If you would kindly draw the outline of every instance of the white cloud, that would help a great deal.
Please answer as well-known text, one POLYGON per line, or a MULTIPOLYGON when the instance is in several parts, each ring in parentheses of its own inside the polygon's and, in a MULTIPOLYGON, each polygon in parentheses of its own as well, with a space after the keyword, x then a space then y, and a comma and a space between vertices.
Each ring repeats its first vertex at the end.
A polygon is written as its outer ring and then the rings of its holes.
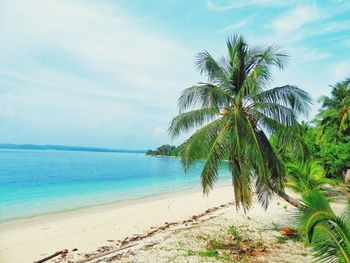
MULTIPOLYGON (((91 136, 84 144, 94 145, 91 139, 98 140, 98 134, 108 131, 115 134, 115 138, 125 138, 125 136, 134 136, 134 142, 139 144, 138 139, 146 136, 141 129, 134 128, 130 133, 131 127, 152 126, 167 124, 176 108, 176 99, 180 91, 194 82, 196 75, 193 65, 193 52, 164 32, 156 31, 139 18, 131 17, 123 10, 111 4, 90 1, 42 0, 21 1, 17 0, 1 1, 0 20, 0 37, 1 41, 0 64, 1 84, 8 78, 12 79, 6 82, 6 91, 17 95, 2 97, 0 101, 6 105, 12 105, 12 112, 26 121, 32 130, 25 131, 28 142, 34 141, 34 135, 41 136, 44 144, 63 129, 90 130, 91 136), (48 133, 39 133, 44 130, 48 133)), ((148 144, 157 144, 152 141, 143 141, 139 146, 127 145, 131 147, 141 147, 148 144)), ((73 132, 70 136, 72 141, 74 137, 85 138, 73 132)), ((6 127, 2 125, 0 135, 4 135, 6 127)), ((106 137, 102 139, 104 144, 112 138, 106 137)), ((116 141, 113 147, 118 147, 120 141, 116 141)), ((152 135, 152 130, 147 131, 152 135)))
POLYGON ((142 21, 138 21, 125 15, 122 11, 115 8, 108 9, 109 6, 97 5, 83 1, 59 1, 55 0, 43 1, 35 0, 31 1, 6 1, 2 10, 7 14, 3 19, 3 23, 7 25, 0 32, 4 41, 3 45, 18 55, 40 52, 41 48, 54 47, 64 51, 69 55, 95 70, 111 74, 118 74, 118 79, 135 84, 143 83, 154 88, 159 87, 157 80, 162 79, 163 74, 159 74, 157 78, 154 77, 156 71, 161 72, 168 71, 166 76, 174 78, 172 70, 178 60, 190 58, 193 53, 188 53, 184 47, 168 38, 153 32, 142 25, 142 21))
POLYGON ((220 30, 219 31, 219 32, 223 32, 232 31, 236 30, 244 26, 249 22, 252 20, 255 15, 253 16, 251 16, 245 19, 238 21, 237 22, 230 25, 220 30))
POLYGON ((272 21, 271 27, 279 32, 287 33, 293 31, 297 30, 305 25, 314 21, 318 19, 320 14, 319 9, 315 6, 298 6, 293 10, 287 13, 272 21))
POLYGON ((274 6, 287 5, 291 4, 296 1, 289 1, 269 0, 233 0, 225 1, 225 2, 220 4, 218 3, 219 1, 212 0, 208 0, 207 3, 207 8, 214 11, 224 11, 234 9, 249 7, 258 6, 256 5, 274 6))
POLYGON ((316 61, 322 60, 330 57, 332 55, 328 52, 323 52, 315 49, 305 48, 294 48, 291 54, 292 59, 297 61, 300 63, 302 63, 316 61))
POLYGON ((339 81, 343 80, 345 78, 349 78, 350 76, 350 63, 348 62, 343 61, 335 65, 333 70, 333 74, 335 78, 339 81))

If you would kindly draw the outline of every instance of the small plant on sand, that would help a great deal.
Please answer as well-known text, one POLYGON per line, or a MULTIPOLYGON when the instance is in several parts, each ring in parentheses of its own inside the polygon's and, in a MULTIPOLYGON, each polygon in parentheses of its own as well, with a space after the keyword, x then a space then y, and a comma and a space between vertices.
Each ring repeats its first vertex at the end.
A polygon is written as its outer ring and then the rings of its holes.
POLYGON ((228 232, 231 236, 233 236, 235 240, 241 240, 241 236, 239 232, 235 226, 230 226, 228 232))
POLYGON ((197 254, 192 250, 187 250, 186 253, 187 256, 192 256, 197 254))
POLYGON ((324 170, 319 162, 312 160, 308 160, 301 163, 287 163, 287 181, 286 186, 298 193, 305 194, 316 188, 319 189, 327 184, 334 186, 336 181, 328 178, 327 178, 324 170))

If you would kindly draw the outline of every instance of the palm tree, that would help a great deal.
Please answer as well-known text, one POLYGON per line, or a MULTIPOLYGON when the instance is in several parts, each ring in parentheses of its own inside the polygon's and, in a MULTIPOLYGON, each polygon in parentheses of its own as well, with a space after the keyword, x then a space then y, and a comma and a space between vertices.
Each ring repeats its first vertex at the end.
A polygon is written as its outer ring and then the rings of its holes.
POLYGON ((327 127, 335 126, 341 132, 345 134, 350 134, 350 79, 346 79, 346 80, 338 83, 334 86, 332 86, 331 97, 323 96, 320 98, 320 102, 322 102, 322 108, 317 116, 316 122, 320 125, 322 134, 327 127))
POLYGON ((287 56, 277 47, 249 47, 242 36, 235 36, 227 40, 227 56, 218 62, 207 52, 199 53, 196 64, 201 74, 206 74, 208 81, 191 87, 184 90, 179 99, 179 113, 172 121, 168 132, 174 137, 190 131, 194 128, 198 128, 182 145, 179 155, 185 170, 204 158, 206 160, 201 175, 201 180, 204 194, 208 192, 213 186, 218 176, 218 168, 223 160, 228 160, 228 166, 231 171, 236 207, 242 206, 244 210, 248 209, 252 202, 252 187, 255 182, 258 199, 266 209, 271 195, 276 192, 295 205, 299 204, 284 193, 283 186, 284 168, 268 139, 269 134, 277 135, 280 145, 290 145, 296 142, 295 135, 299 128, 297 121, 298 115, 308 113, 311 100, 310 96, 304 91, 294 86, 288 85, 267 90, 271 82, 271 73, 272 67, 283 69, 287 56))
POLYGON ((317 161, 313 160, 308 160, 301 163, 287 163, 287 169, 286 173, 287 175, 287 179, 286 186, 292 189, 297 193, 306 194, 315 189, 319 189, 326 184, 335 185, 334 180, 326 178, 324 169, 317 161))
POLYGON ((303 196, 303 202, 305 206, 305 209, 299 210, 296 215, 296 221, 300 232, 306 235, 306 244, 311 245, 319 262, 345 262, 350 263, 350 226, 349 222, 350 208, 350 202, 348 201, 347 209, 343 215, 339 216, 335 214, 330 206, 328 201, 322 193, 316 189, 303 196))

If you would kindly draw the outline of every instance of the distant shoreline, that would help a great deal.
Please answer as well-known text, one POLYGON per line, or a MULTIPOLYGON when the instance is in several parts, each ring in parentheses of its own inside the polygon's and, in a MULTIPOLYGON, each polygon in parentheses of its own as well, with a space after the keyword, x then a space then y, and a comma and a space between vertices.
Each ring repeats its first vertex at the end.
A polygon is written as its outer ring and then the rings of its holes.
POLYGON ((143 150, 137 150, 115 149, 104 148, 92 147, 74 146, 52 145, 44 145, 24 144, 0 144, 0 150, 3 149, 24 150, 45 150, 66 151, 70 151, 91 152, 102 152, 123 153, 144 153, 147 151, 143 150))

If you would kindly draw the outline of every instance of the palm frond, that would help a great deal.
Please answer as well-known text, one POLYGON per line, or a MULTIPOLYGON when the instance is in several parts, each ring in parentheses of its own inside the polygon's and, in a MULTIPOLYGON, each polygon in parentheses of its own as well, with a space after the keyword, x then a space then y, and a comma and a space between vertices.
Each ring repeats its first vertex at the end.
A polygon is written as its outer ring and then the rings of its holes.
POLYGON ((345 220, 345 216, 337 216, 332 210, 326 197, 317 189, 314 189, 303 195, 303 201, 306 207, 302 210, 294 217, 297 219, 299 230, 306 235, 306 240, 307 244, 311 245, 315 253, 315 256, 319 262, 350 262, 350 235, 349 222, 345 220))
POLYGON ((217 135, 223 127, 225 122, 225 118, 220 118, 206 125, 199 129, 188 139, 182 144, 180 148, 179 155, 181 159, 182 164, 186 172, 193 164, 207 157, 210 148, 216 138, 217 135))
POLYGON ((310 110, 312 100, 309 94, 303 90, 298 88, 299 87, 288 85, 278 87, 264 91, 259 94, 252 99, 257 102, 267 102, 282 105, 291 109, 296 114, 302 114, 307 116, 310 110))
POLYGON ((208 83, 199 83, 199 85, 193 86, 186 89, 182 92, 179 98, 178 103, 180 113, 184 112, 184 111, 194 107, 209 108, 214 108, 218 109, 221 107, 227 107, 230 99, 229 94, 225 91, 219 87, 208 83))
POLYGON ((234 188, 235 203, 237 208, 242 206, 245 212, 251 207, 252 201, 252 188, 251 177, 253 176, 250 167, 248 167, 233 156, 231 156, 229 162, 229 166, 231 171, 233 190, 234 188))
POLYGON ((273 134, 277 145, 282 149, 288 150, 295 153, 295 157, 299 160, 305 159, 307 149, 304 144, 302 132, 302 128, 295 120, 295 124, 287 127, 282 124, 278 121, 274 119, 268 117, 262 114, 253 113, 257 115, 258 123, 258 127, 262 130, 268 134, 273 134))
POLYGON ((218 169, 221 162, 227 155, 230 148, 231 140, 230 142, 228 126, 226 124, 219 132, 211 145, 205 162, 204 167, 201 173, 201 181, 204 193, 208 193, 209 189, 212 189, 213 185, 217 178, 218 174, 218 169))
POLYGON ((168 130, 169 134, 173 137, 175 137, 182 133, 186 132, 193 128, 203 125, 219 117, 219 113, 218 109, 214 108, 201 108, 203 109, 194 110, 182 113, 175 117, 172 121, 170 126, 168 130))
POLYGON ((291 188, 297 192, 302 194, 306 194, 310 192, 314 189, 321 189, 324 185, 329 184, 333 186, 335 185, 335 181, 327 178, 326 179, 326 175, 325 171, 318 161, 316 161, 311 159, 304 162, 287 163, 286 168, 287 166, 287 174, 288 182, 287 186, 292 186, 291 188))
POLYGON ((280 47, 276 46, 269 46, 267 47, 258 49, 256 53, 258 54, 259 58, 258 65, 271 66, 271 65, 275 66, 280 69, 283 70, 288 58, 288 56, 280 47))
POLYGON ((283 190, 284 184, 284 177, 285 173, 283 165, 276 154, 273 148, 264 132, 260 130, 257 133, 257 137, 260 143, 260 147, 262 156, 265 164, 266 174, 264 180, 261 180, 260 177, 257 177, 256 186, 257 193, 258 195, 258 199, 264 208, 267 209, 268 205, 273 193, 283 190))
POLYGON ((258 114, 257 118, 261 118, 261 114, 267 117, 276 121, 282 125, 286 127, 288 127, 298 125, 297 118, 293 110, 283 105, 277 104, 278 103, 264 102, 258 102, 253 105, 253 111, 255 114, 257 110, 258 114))
POLYGON ((248 52, 248 47, 243 37, 241 36, 235 35, 227 40, 227 48, 228 54, 226 60, 226 69, 229 73, 229 81, 233 92, 238 92, 244 82, 246 76, 248 72, 244 69, 246 68, 245 62, 245 58, 248 52))
POLYGON ((219 64, 209 53, 205 51, 206 52, 202 52, 197 55, 196 65, 201 74, 206 74, 208 78, 208 81, 213 83, 224 87, 228 87, 229 85, 229 81, 227 76, 227 72, 224 67, 219 64))

